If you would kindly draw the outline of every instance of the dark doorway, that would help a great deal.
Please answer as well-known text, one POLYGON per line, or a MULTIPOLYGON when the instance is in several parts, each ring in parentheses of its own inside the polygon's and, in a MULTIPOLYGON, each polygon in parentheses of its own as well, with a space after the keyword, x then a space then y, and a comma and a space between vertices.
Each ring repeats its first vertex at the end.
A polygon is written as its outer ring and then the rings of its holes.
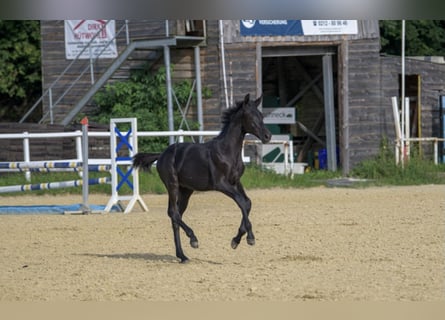
POLYGON ((295 162, 305 162, 313 168, 328 169, 327 153, 333 153, 334 163, 328 166, 336 171, 338 160, 338 111, 337 86, 338 68, 337 59, 332 58, 338 53, 335 47, 268 47, 262 49, 262 89, 264 97, 263 108, 277 108, 290 107, 295 108, 295 124, 277 124, 269 125, 273 134, 280 135, 290 135, 294 145, 295 162))

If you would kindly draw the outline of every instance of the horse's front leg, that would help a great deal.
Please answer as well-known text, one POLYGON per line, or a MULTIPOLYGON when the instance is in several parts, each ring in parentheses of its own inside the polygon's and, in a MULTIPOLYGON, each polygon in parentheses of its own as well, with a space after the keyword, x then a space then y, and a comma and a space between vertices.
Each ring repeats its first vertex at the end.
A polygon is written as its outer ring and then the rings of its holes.
POLYGON ((239 244, 240 243, 243 236, 247 233, 247 237, 246 239, 248 244, 250 245, 254 245, 255 243, 255 237, 252 230, 252 225, 249 218, 249 214, 251 209, 251 200, 246 196, 244 200, 243 199, 244 205, 240 206, 242 213, 242 217, 240 227, 239 227, 237 235, 232 239, 231 245, 233 249, 236 249, 239 244))
POLYGON ((171 212, 169 207, 168 213, 171 219, 174 238, 175 247, 176 253, 176 257, 180 259, 182 263, 187 262, 188 260, 184 253, 181 244, 180 235, 179 228, 180 230, 180 225, 179 221, 176 216, 180 216, 179 215, 176 210, 176 214, 173 210, 171 212))
POLYGON ((240 226, 237 234, 232 240, 231 245, 233 249, 236 249, 240 242, 243 236, 247 233, 247 242, 250 246, 255 244, 255 237, 252 230, 252 225, 249 219, 249 215, 251 210, 251 201, 246 194, 242 186, 239 182, 235 185, 227 185, 221 191, 233 199, 241 210, 242 218, 240 226))

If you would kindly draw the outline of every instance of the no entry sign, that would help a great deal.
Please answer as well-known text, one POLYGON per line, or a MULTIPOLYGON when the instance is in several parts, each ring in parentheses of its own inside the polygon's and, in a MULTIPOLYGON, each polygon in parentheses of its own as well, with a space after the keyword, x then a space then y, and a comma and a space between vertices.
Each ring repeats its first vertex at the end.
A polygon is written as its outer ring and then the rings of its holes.
POLYGON ((66 59, 75 59, 81 51, 80 59, 88 59, 91 57, 95 58, 99 56, 99 58, 113 58, 117 57, 117 50, 115 38, 115 20, 65 20, 65 45, 66 59), (82 51, 91 41, 91 46, 83 51, 82 51))

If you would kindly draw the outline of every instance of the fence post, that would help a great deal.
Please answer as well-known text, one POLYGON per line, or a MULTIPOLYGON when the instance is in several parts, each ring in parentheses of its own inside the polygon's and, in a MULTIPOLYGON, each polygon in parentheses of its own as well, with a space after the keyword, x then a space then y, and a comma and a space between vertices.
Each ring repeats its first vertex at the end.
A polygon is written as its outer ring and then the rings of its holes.
POLYGON ((178 132, 180 135, 178 137, 178 141, 179 143, 183 143, 184 141, 184 137, 183 132, 185 132, 181 129, 179 129, 178 132))
POLYGON ((54 123, 53 108, 52 89, 50 86, 48 93, 49 95, 49 100, 50 122, 51 124, 55 124, 54 123))
MULTIPOLYGON (((29 163, 30 161, 30 152, 28 132, 24 132, 23 145, 24 158, 24 162, 29 163)), ((30 182, 31 180, 31 171, 28 169, 26 169, 25 172, 25 177, 26 181, 30 182)))
POLYGON ((88 139, 88 118, 84 117, 81 121, 82 127, 82 163, 83 167, 82 174, 82 190, 83 200, 82 209, 82 213, 85 214, 92 213, 88 204, 89 187, 89 183, 88 152, 88 145, 89 147, 88 139))

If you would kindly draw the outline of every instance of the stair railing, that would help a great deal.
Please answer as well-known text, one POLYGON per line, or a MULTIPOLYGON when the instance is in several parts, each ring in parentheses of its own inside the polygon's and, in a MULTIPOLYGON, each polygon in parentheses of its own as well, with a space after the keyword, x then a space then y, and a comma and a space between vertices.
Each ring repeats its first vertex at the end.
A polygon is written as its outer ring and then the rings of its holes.
POLYGON ((92 85, 94 82, 94 64, 105 51, 105 50, 121 33, 125 29, 127 47, 130 43, 128 25, 128 20, 126 20, 122 27, 116 32, 114 37, 110 39, 98 54, 93 58, 91 47, 94 41, 111 20, 108 20, 95 34, 88 43, 62 72, 52 83, 49 87, 36 102, 20 120, 19 123, 23 123, 32 113, 48 94, 49 104, 49 109, 42 117, 39 123, 42 123, 50 115, 50 123, 54 124, 53 111, 54 107, 58 105, 59 103, 79 81, 86 72, 90 69, 92 85), (87 49, 90 50, 90 62, 88 66, 82 70, 78 77, 74 80, 55 102, 53 102, 53 89, 67 72, 71 69, 74 64, 79 61, 81 56, 87 49))

